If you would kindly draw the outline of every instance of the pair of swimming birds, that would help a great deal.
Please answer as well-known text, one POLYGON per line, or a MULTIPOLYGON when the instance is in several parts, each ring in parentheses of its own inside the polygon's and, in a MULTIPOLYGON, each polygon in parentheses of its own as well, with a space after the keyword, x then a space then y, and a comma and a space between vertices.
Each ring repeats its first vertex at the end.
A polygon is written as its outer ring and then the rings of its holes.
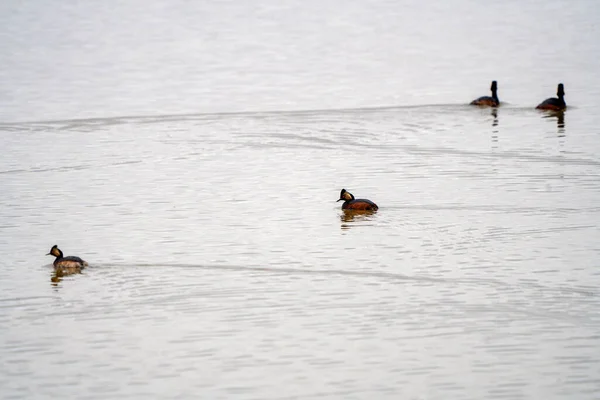
MULTIPOLYGON (((536 109, 556 111, 564 111, 567 107, 564 98, 565 93, 563 84, 559 82, 557 89, 557 97, 548 98, 538 105, 536 109)), ((497 82, 492 80, 491 88, 492 96, 483 96, 469 103, 472 105, 498 107, 500 103, 497 93, 497 82)))
MULTIPOLYGON (((55 244, 47 255, 51 255, 55 257, 53 264, 55 269, 69 271, 73 272, 80 271, 89 265, 88 263, 79 257, 73 256, 67 256, 66 258, 56 244, 55 244)), ((378 206, 372 201, 365 199, 357 199, 349 192, 345 189, 342 189, 340 195, 339 201, 344 201, 342 208, 343 210, 374 211, 378 210, 378 206)))

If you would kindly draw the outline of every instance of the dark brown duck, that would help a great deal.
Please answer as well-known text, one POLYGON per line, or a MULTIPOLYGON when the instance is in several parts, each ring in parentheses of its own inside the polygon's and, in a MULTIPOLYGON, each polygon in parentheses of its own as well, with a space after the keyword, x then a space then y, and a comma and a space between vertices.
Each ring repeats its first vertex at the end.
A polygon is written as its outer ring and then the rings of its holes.
POLYGON ((62 251, 55 244, 47 255, 51 255, 56 257, 53 263, 55 269, 80 270, 88 266, 88 263, 80 258, 75 256, 70 256, 64 257, 62 251))
POLYGON ((470 104, 472 105, 485 106, 493 107, 497 107, 501 104, 497 95, 497 81, 492 81, 490 89, 492 93, 492 96, 482 96, 477 99, 473 100, 470 104))
POLYGON ((559 83, 557 89, 557 98, 549 98, 545 100, 536 107, 536 109, 557 111, 561 111, 567 108, 564 98, 565 93, 564 90, 564 85, 561 83, 559 83))
POLYGON ((374 211, 378 210, 378 206, 373 202, 369 200, 365 199, 357 199, 350 193, 344 189, 342 189, 340 195, 339 201, 344 201, 342 208, 344 210, 353 210, 374 211))

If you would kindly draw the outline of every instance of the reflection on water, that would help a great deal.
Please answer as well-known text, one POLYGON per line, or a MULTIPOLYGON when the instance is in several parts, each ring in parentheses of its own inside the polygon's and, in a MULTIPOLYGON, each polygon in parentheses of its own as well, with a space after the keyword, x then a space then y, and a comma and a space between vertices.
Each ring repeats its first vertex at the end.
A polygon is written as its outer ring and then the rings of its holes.
POLYGON ((342 211, 340 215, 341 225, 341 229, 344 230, 350 229, 352 227, 357 225, 361 225, 365 222, 373 220, 378 211, 368 210, 350 210, 347 209, 342 211))
MULTIPOLYGON (((491 114, 493 118, 492 127, 494 127, 498 126, 498 108, 492 108, 491 110, 491 114)), ((497 130, 493 131, 496 132, 497 132, 497 130)))
POLYGON ((82 274, 82 270, 72 268, 68 269, 62 268, 54 268, 51 274, 51 278, 50 280, 53 286, 57 286, 63 279, 65 277, 82 274))
POLYGON ((498 108, 492 108, 491 111, 491 116, 493 117, 492 122, 492 134, 491 139, 492 137, 492 142, 497 142, 498 140, 498 134, 499 130, 498 127, 499 123, 498 114, 498 108))
POLYGON ((564 119, 565 115, 565 111, 561 111, 557 113, 557 121, 558 135, 563 138, 566 134, 565 133, 565 121, 564 119))
POLYGON ((552 119, 556 118, 557 131, 558 137, 563 137, 566 135, 565 130, 565 111, 563 110, 557 111, 549 110, 541 111, 543 119, 552 119))

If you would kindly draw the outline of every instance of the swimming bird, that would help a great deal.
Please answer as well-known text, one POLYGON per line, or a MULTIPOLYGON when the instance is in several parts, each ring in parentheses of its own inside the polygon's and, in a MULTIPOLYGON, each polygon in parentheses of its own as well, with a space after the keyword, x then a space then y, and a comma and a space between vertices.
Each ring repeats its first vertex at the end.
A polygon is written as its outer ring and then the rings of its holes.
POLYGON ((70 256, 64 257, 62 251, 55 244, 47 255, 51 255, 56 257, 53 263, 55 269, 76 270, 82 270, 83 268, 88 266, 88 263, 80 258, 75 256, 70 256))
POLYGON ((497 81, 492 81, 491 88, 492 96, 483 96, 473 101, 469 104, 473 105, 484 106, 497 107, 501 104, 497 95, 497 81))
POLYGON ((565 93, 564 90, 564 85, 561 83, 559 83, 557 89, 557 98, 549 98, 545 100, 536 107, 536 109, 547 110, 561 111, 567 108, 564 98, 565 93))
POLYGON ((355 199, 355 197, 345 189, 341 189, 340 196, 338 202, 343 200, 344 202, 342 206, 342 210, 353 210, 374 211, 378 210, 378 206, 373 202, 369 200, 365 199, 355 199))

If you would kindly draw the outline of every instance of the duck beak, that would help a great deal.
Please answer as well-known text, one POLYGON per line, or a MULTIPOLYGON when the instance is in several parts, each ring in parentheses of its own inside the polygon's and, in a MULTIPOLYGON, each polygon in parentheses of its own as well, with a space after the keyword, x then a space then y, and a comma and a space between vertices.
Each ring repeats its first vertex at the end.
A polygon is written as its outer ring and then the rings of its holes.
POLYGON ((343 200, 345 200, 341 198, 336 201, 337 202, 338 202, 343 200))
POLYGON ((51 253, 47 253, 46 255, 51 255, 51 253))

